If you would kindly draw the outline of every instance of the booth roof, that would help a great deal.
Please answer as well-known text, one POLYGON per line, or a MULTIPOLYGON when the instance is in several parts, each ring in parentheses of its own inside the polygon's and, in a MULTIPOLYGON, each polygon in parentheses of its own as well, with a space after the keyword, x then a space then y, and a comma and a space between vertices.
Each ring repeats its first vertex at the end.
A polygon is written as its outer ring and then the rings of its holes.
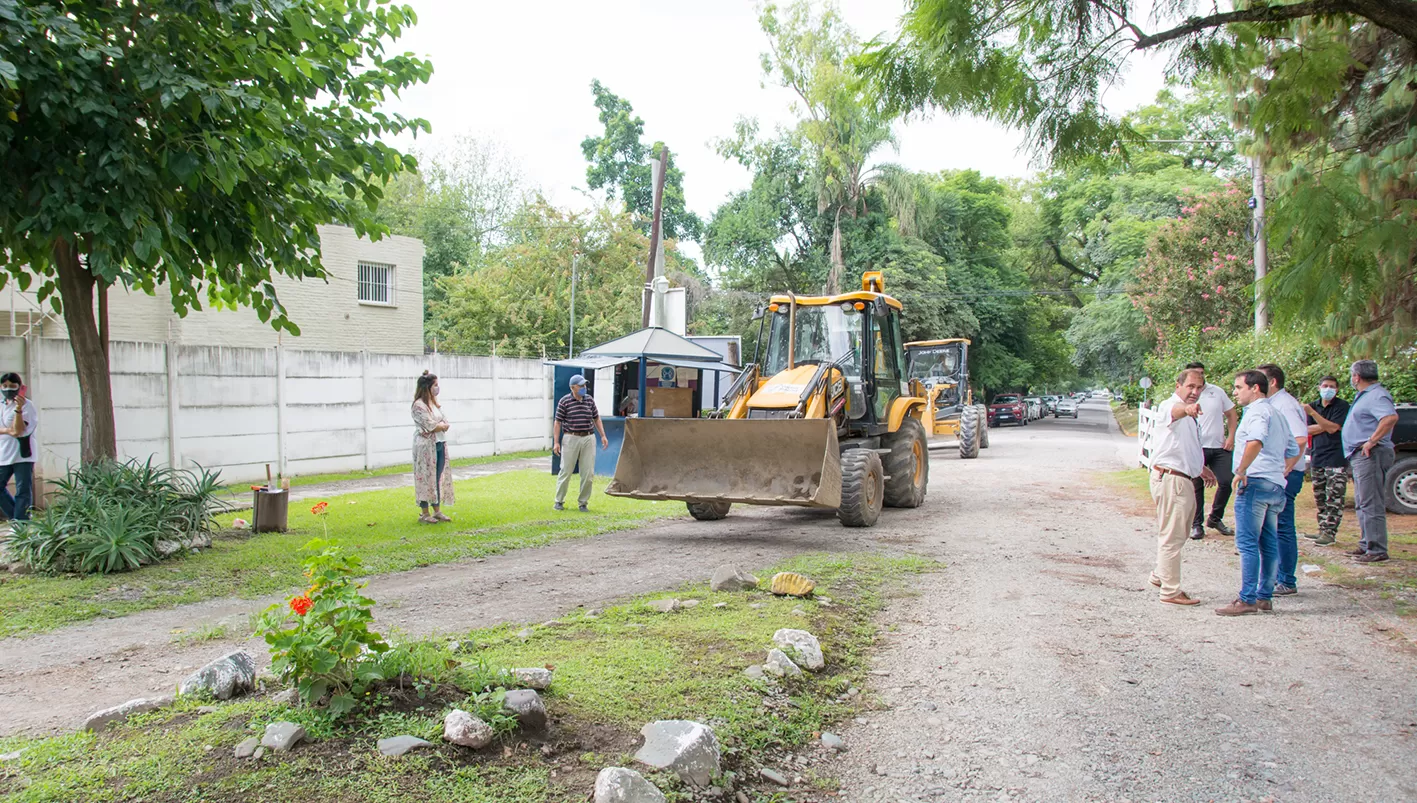
MULTIPOLYGON (((544 361, 549 365, 569 367, 592 371, 617 365, 637 361, 640 357, 582 356, 584 357, 544 361)), ((712 362, 646 355, 646 359, 656 363, 680 367, 732 373, 739 373, 742 368, 723 362, 712 362)))
POLYGON ((663 328, 651 327, 585 350, 581 357, 621 357, 636 358, 643 357, 662 362, 670 360, 681 360, 704 363, 721 363, 723 356, 682 336, 663 328))

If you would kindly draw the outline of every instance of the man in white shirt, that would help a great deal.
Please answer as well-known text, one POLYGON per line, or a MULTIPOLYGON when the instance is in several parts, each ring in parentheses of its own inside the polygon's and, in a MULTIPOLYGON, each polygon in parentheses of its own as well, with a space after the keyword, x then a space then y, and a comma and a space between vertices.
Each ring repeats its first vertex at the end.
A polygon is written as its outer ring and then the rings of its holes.
POLYGON ((0 377, 0 396, 4 396, 0 408, 0 512, 8 519, 19 521, 27 520, 33 503, 33 471, 38 452, 34 438, 38 416, 36 406, 25 397, 26 393, 21 377, 17 373, 9 372, 0 377), (15 492, 12 497, 7 487, 12 477, 15 483, 15 492))
POLYGON ((1215 611, 1220 616, 1237 616, 1272 610, 1272 600, 1278 567, 1277 527, 1278 515, 1286 503, 1284 488, 1285 477, 1298 460, 1299 450, 1280 414, 1275 411, 1268 398, 1269 385, 1267 376, 1256 369, 1237 374, 1234 383, 1235 399, 1246 409, 1236 433, 1233 472, 1234 476, 1236 529, 1235 546, 1241 557, 1241 588, 1237 600, 1215 611))
POLYGON ((1157 563, 1151 578, 1152 584, 1160 587, 1160 602, 1181 605, 1195 605, 1199 602, 1180 589, 1181 549, 1189 534, 1195 504, 1194 481, 1200 480, 1209 485, 1215 485, 1215 476, 1204 464, 1197 419, 1203 414, 1197 400, 1205 384, 1203 370, 1185 368, 1177 378, 1175 393, 1157 406, 1161 424, 1156 434, 1152 454, 1149 486, 1157 511, 1158 535, 1157 563))
MULTIPOLYGON (((1225 389, 1207 382, 1197 401, 1203 414, 1198 418, 1205 464, 1215 475, 1217 484, 1208 517, 1205 508, 1205 485, 1198 480, 1195 484, 1195 509, 1190 536, 1193 540, 1203 539, 1206 526, 1228 537, 1234 537, 1234 531, 1224 523, 1223 516, 1231 495, 1232 450, 1239 417, 1237 408, 1225 389)), ((1198 361, 1186 365, 1187 370, 1199 369, 1204 377, 1205 366, 1198 361)))
POLYGON ((1278 555, 1278 571, 1274 595, 1279 596, 1297 594, 1297 578, 1298 544, 1295 517, 1296 500, 1303 487, 1307 462, 1308 436, 1307 417, 1302 404, 1285 389, 1285 372, 1276 364, 1264 364, 1257 369, 1265 373, 1270 382, 1269 401, 1274 410, 1280 414, 1300 451, 1298 461, 1285 478, 1286 506, 1279 514, 1277 525, 1278 555))

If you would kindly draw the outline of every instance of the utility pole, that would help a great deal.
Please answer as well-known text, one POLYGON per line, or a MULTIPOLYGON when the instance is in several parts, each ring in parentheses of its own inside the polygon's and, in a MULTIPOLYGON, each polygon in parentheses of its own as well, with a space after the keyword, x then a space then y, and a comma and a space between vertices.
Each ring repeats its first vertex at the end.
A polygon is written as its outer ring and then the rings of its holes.
POLYGON ((568 359, 574 357, 575 301, 576 303, 576 289, 578 274, 578 268, 579 252, 573 254, 571 275, 570 298, 570 324, 568 342, 568 359))
POLYGON ((656 267, 660 248, 662 227, 662 206, 663 190, 666 177, 669 153, 666 145, 661 147, 658 161, 653 166, 652 178, 653 192, 652 198, 653 208, 649 253, 646 265, 645 282, 643 293, 642 327, 647 328, 650 324, 650 313, 653 281, 656 275, 656 267))
POLYGON ((1251 204, 1253 209, 1254 261, 1255 282, 1254 329, 1257 334, 1266 331, 1268 327, 1268 313, 1263 284, 1267 271, 1267 237, 1265 223, 1265 182, 1263 168, 1263 156, 1252 156, 1252 180, 1253 184, 1251 204))

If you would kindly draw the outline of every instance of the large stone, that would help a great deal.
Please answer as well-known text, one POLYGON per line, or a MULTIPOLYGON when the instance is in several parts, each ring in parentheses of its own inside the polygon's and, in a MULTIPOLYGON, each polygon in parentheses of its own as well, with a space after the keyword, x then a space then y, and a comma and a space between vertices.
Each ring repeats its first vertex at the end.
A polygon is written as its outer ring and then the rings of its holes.
POLYGON ((238 649, 206 665, 182 681, 178 690, 179 695, 206 694, 220 700, 225 700, 256 689, 256 666, 252 655, 238 649))
POLYGON ((454 709, 445 716, 444 740, 454 744, 479 749, 491 743, 494 737, 493 728, 481 719, 465 711, 454 709))
POLYGON ((804 668, 813 671, 824 669, 824 658, 819 641, 815 636, 804 630, 783 628, 776 631, 772 640, 797 663, 804 668))
POLYGON ((238 744, 234 752, 234 757, 238 759, 247 759, 253 757, 261 742, 255 737, 250 737, 238 744))
POLYGON ((647 724, 640 730, 646 741, 635 756, 636 760, 651 767, 672 771, 687 783, 700 787, 707 786, 720 771, 720 751, 718 741, 712 728, 697 722, 682 720, 662 720, 647 724))
POLYGON ((389 757, 399 757, 414 749, 418 749, 432 746, 431 742, 409 735, 401 735, 383 739, 377 740, 377 748, 382 755, 389 757))
POLYGON ((775 574, 770 583, 770 590, 772 594, 805 597, 810 595, 815 587, 815 582, 799 574, 788 572, 775 574))
POLYGON ((646 606, 654 611, 662 613, 669 613, 679 607, 679 603, 678 599, 667 598, 663 599, 657 599, 646 602, 646 606))
POLYGON ((83 729, 87 731, 98 732, 105 730, 112 724, 125 720, 132 715, 153 711, 173 703, 173 697, 166 695, 153 698, 140 698, 128 701, 117 706, 101 710, 88 716, 84 722, 83 729))
POLYGON ((276 752, 287 752, 306 737, 306 732, 303 727, 295 723, 282 721, 267 725, 261 741, 261 745, 276 752))
POLYGON ((712 591, 725 591, 729 592, 755 589, 759 583, 758 578, 731 564, 725 564, 718 567, 714 572, 710 581, 712 591))
POLYGON ((547 711, 541 698, 537 691, 529 689, 507 690, 503 703, 503 708, 515 716, 518 721, 523 727, 533 730, 539 730, 546 727, 548 719, 547 711))
POLYGON ((769 650, 762 668, 765 673, 778 677, 796 677, 802 675, 802 670, 781 650, 774 648, 769 650))
POLYGON ((837 752, 844 751, 846 747, 844 740, 839 736, 828 732, 821 733, 821 742, 824 748, 837 752))
POLYGON ((531 668, 516 668, 508 670, 520 685, 530 689, 539 690, 545 690, 551 685, 553 678, 553 671, 545 668, 533 667, 531 668))
POLYGON ((634 770, 617 767, 607 767, 598 774, 594 788, 594 803, 665 803, 666 799, 659 789, 634 770))

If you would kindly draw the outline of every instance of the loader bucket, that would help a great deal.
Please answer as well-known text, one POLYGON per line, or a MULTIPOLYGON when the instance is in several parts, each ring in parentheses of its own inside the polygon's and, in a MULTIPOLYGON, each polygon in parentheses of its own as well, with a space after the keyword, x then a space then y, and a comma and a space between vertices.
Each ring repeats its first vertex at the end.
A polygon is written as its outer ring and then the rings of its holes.
POLYGON ((826 419, 689 419, 627 418, 624 439, 613 480, 606 492, 610 495, 650 500, 669 500, 837 508, 841 502, 841 469, 839 448, 833 421, 826 419))

